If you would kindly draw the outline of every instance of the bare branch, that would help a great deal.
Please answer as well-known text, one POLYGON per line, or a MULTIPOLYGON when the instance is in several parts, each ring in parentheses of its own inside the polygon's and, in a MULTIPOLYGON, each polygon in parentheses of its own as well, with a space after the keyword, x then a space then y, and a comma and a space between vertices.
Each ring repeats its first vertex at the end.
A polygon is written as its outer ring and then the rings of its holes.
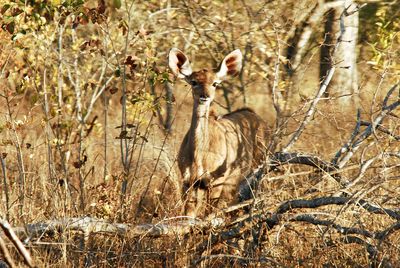
POLYGON ((332 227, 340 233, 346 235, 353 234, 357 234, 362 235, 366 237, 372 238, 374 237, 374 233, 368 231, 363 229, 342 226, 338 224, 334 223, 334 221, 330 220, 322 220, 315 217, 311 215, 306 214, 302 214, 290 219, 290 221, 295 221, 306 222, 315 225, 320 225, 328 227, 332 227))
POLYGON ((363 208, 367 211, 371 213, 380 214, 386 214, 392 218, 400 221, 400 213, 390 209, 380 208, 371 204, 364 200, 358 200, 358 201, 346 196, 338 197, 333 196, 331 197, 322 197, 316 198, 309 200, 300 199, 294 200, 290 200, 283 203, 277 210, 276 214, 281 214, 290 210, 297 208, 315 208, 328 205, 335 205, 354 204, 358 205, 363 208))
POLYGON ((388 236, 394 232, 400 229, 400 223, 399 221, 395 223, 391 225, 391 226, 384 230, 375 234, 375 238, 381 241, 382 241, 388 236))
POLYGON ((187 217, 177 218, 179 221, 175 223, 166 224, 162 222, 154 224, 146 224, 131 226, 133 225, 118 223, 111 223, 107 220, 88 217, 83 217, 81 218, 70 218, 50 220, 33 224, 29 224, 24 227, 15 228, 15 232, 21 236, 28 236, 28 241, 36 237, 40 237, 47 233, 74 231, 82 232, 88 236, 94 234, 112 234, 122 236, 126 236, 126 235, 134 237, 143 236, 157 237, 164 236, 180 235, 189 233, 192 227, 201 228, 205 228, 212 223, 192 219, 187 217))
POLYGON ((306 126, 311 120, 313 114, 314 114, 316 106, 325 92, 332 78, 335 71, 335 66, 333 66, 329 71, 328 75, 325 78, 320 88, 310 106, 302 122, 290 139, 288 143, 282 150, 283 152, 287 152, 294 144, 298 139, 304 130, 306 126))
POLYGON ((11 242, 12 242, 24 259, 25 263, 30 267, 35 267, 34 262, 29 252, 24 246, 18 237, 13 230, 8 222, 4 220, 0 220, 0 225, 4 232, 11 242))
MULTIPOLYGON (((336 67, 337 66, 333 65, 325 77, 315 97, 311 103, 300 125, 291 137, 288 143, 281 151, 286 152, 291 148, 301 135, 305 128, 311 120, 312 116, 315 112, 316 107, 321 98, 325 92, 332 78, 335 71, 336 67)), ((335 55, 342 41, 342 38, 345 32, 344 18, 348 16, 353 14, 358 11, 360 7, 356 8, 349 13, 350 6, 345 8, 340 17, 340 32, 335 45, 332 52, 332 55, 335 55)))
POLYGON ((9 213, 10 207, 10 203, 9 188, 7 174, 6 165, 6 161, 1 152, 0 154, 0 160, 3 178, 3 186, 5 198, 5 205, 6 215, 5 215, 7 220, 9 220, 9 216, 10 212, 9 213))
POLYGON ((359 108, 357 111, 357 118, 355 127, 348 142, 344 145, 342 147, 335 155, 331 162, 336 165, 339 160, 340 156, 350 148, 351 143, 353 143, 356 137, 360 132, 361 120, 360 122, 361 112, 359 108))
MULTIPOLYGON (((12 268, 17 267, 12 258, 8 250, 5 242, 1 236, 0 237, 0 248, 2 255, 3 256, 5 261, 10 268, 12 268)), ((8 267, 6 266, 2 266, 2 261, 0 258, 0 267, 8 267)))
POLYGON ((320 170, 327 172, 335 171, 336 170, 336 166, 328 162, 321 159, 317 156, 307 154, 299 153, 292 153, 278 152, 273 155, 273 157, 270 161, 270 166, 275 166, 287 164, 302 164, 314 167, 320 170))
MULTIPOLYGON (((349 146, 345 146, 341 148, 337 155, 339 155, 339 160, 341 154, 346 153, 337 164, 338 168, 344 167, 354 154, 360 147, 365 140, 374 132, 376 127, 380 125, 386 116, 400 105, 400 100, 398 100, 389 105, 388 106, 388 101, 391 96, 396 88, 397 88, 398 84, 395 84, 389 91, 385 97, 381 111, 377 116, 373 122, 361 133, 357 139, 354 139, 349 146)), ((359 124, 359 122, 356 123, 359 124)))
MULTIPOLYGON (((371 213, 385 214, 397 220, 400 220, 400 215, 398 212, 388 209, 379 208, 368 203, 367 201, 363 200, 356 201, 348 197, 321 197, 308 200, 292 200, 285 202, 279 206, 275 213, 262 213, 255 215, 245 215, 240 218, 243 220, 237 220, 233 226, 228 230, 212 234, 209 240, 199 243, 196 247, 196 252, 202 252, 207 248, 218 243, 232 239, 241 237, 242 235, 250 225, 243 224, 246 222, 252 221, 253 224, 266 223, 269 229, 271 229, 278 225, 281 221, 283 214, 297 208, 315 208, 328 205, 336 205, 353 204, 361 206, 367 211, 371 213)), ((376 239, 382 239, 400 228, 400 224, 395 224, 380 232, 373 233, 369 231, 358 228, 344 227, 329 221, 317 219, 309 215, 304 215, 295 217, 289 220, 296 221, 303 221, 318 225, 331 226, 337 230, 342 234, 346 235, 351 234, 357 234, 376 239)))
POLYGON ((342 239, 341 239, 344 243, 349 244, 353 244, 353 243, 362 245, 366 247, 367 251, 369 254, 370 259, 372 259, 376 257, 378 253, 378 251, 375 246, 374 246, 370 244, 364 240, 358 237, 354 236, 347 236, 342 239))
MULTIPOLYGON (((381 125, 377 125, 376 128, 378 130, 386 134, 387 134, 393 138, 397 141, 400 141, 400 136, 395 134, 381 125)), ((372 124, 369 122, 365 121, 361 121, 361 126, 368 126, 368 127, 372 124)))

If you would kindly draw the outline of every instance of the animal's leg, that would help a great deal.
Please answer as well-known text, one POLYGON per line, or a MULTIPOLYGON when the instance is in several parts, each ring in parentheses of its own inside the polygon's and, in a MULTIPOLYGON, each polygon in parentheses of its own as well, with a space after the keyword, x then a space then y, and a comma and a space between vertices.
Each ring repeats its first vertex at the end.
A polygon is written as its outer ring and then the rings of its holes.
POLYGON ((206 191, 204 189, 196 188, 189 191, 188 200, 186 200, 185 211, 185 215, 192 217, 194 217, 201 216, 202 212, 202 209, 200 209, 204 206, 205 200, 205 193, 206 191))
POLYGON ((236 201, 238 193, 237 192, 237 186, 241 177, 240 169, 228 169, 223 176, 215 180, 211 183, 210 198, 210 203, 213 208, 225 208, 229 206, 234 201, 236 201))

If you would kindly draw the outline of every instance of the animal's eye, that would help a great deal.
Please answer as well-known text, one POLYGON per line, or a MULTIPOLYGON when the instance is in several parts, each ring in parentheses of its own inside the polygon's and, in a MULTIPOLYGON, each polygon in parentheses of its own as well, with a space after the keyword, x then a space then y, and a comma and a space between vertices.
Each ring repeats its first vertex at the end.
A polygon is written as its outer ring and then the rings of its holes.
POLYGON ((218 85, 218 84, 219 83, 215 82, 211 85, 216 88, 218 85))
POLYGON ((199 83, 195 80, 191 80, 190 82, 191 86, 197 86, 198 84, 199 83))

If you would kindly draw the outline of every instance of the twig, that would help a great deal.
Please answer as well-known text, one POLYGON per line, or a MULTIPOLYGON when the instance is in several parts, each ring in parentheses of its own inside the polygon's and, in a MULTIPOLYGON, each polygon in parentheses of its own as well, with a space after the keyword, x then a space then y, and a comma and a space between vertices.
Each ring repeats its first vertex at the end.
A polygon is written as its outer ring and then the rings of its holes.
POLYGON ((93 109, 93 107, 97 100, 101 95, 104 91, 105 89, 111 82, 114 78, 114 76, 110 76, 104 83, 100 88, 100 85, 103 79, 107 66, 108 68, 108 63, 105 59, 103 62, 102 69, 99 79, 91 98, 89 104, 88 109, 87 107, 86 113, 83 119, 83 122, 86 122, 90 115, 93 109))
MULTIPOLYGON (((288 143, 281 151, 286 152, 291 148, 301 135, 305 128, 311 120, 314 113, 317 105, 321 98, 325 92, 332 78, 336 68, 337 67, 333 65, 324 79, 315 97, 309 107, 304 118, 300 125, 294 133, 290 139, 288 143)), ((339 46, 342 41, 342 38, 345 32, 344 19, 347 16, 351 15, 359 10, 359 8, 349 13, 348 12, 349 7, 345 8, 340 17, 340 33, 338 37, 335 45, 332 52, 332 55, 335 55, 336 51, 337 51, 339 46)))
MULTIPOLYGON (((378 130, 386 134, 387 134, 393 138, 397 141, 400 141, 400 136, 395 134, 381 125, 377 125, 376 128, 378 130)), ((361 126, 370 126, 371 124, 371 123, 366 121, 362 121, 360 122, 361 126)))
POLYGON ((331 162, 335 165, 336 165, 340 158, 340 156, 348 150, 355 139, 360 132, 361 121, 360 119, 361 115, 361 111, 359 108, 357 111, 357 118, 355 127, 348 142, 344 145, 340 149, 335 155, 331 162))
MULTIPOLYGON (((7 265, 11 268, 17 267, 14 262, 8 250, 5 242, 0 235, 0 249, 3 256, 7 265)), ((1 258, 0 260, 0 267, 5 267, 1 265, 2 264, 1 258)))
POLYGON ((320 225, 328 227, 332 227, 340 233, 346 235, 353 234, 357 234, 365 236, 365 237, 374 238, 375 234, 371 232, 360 228, 348 227, 342 226, 338 224, 334 223, 334 221, 330 220, 322 220, 308 214, 303 214, 290 219, 290 221, 295 221, 306 222, 315 225, 320 225))
POLYGON ((279 78, 280 61, 281 53, 280 41, 279 37, 278 32, 273 23, 271 23, 275 34, 277 46, 276 47, 276 57, 274 66, 274 78, 272 87, 271 92, 272 90, 272 96, 273 104, 276 114, 275 131, 271 136, 271 140, 267 148, 267 152, 274 152, 278 143, 279 134, 281 130, 280 129, 283 124, 282 109, 280 106, 280 102, 283 98, 281 93, 277 90, 278 88, 280 76, 279 78))
MULTIPOLYGON (((343 205, 348 203, 350 204, 355 203, 355 200, 347 196, 337 197, 331 196, 333 197, 322 197, 316 198, 309 200, 300 199, 287 201, 280 205, 276 212, 277 214, 281 214, 290 210, 297 208, 316 208, 321 206, 332 205, 343 205)), ((386 214, 392 218, 396 220, 400 220, 400 214, 394 210, 382 208, 377 207, 371 204, 364 200, 359 200, 356 204, 363 208, 367 211, 371 213, 382 214, 386 214)))
MULTIPOLYGON (((281 152, 276 152, 259 168, 254 171, 242 181, 239 187, 239 192, 238 194, 240 202, 254 198, 253 192, 258 186, 264 175, 268 169, 273 169, 280 165, 291 164, 301 164, 311 166, 321 171, 328 172, 333 172, 337 171, 337 167, 330 163, 321 159, 320 157, 313 155, 301 153, 281 152)), ((344 184, 339 176, 332 177, 340 184, 344 184)))
POLYGON ((4 232, 11 242, 12 242, 24 259, 25 263, 30 267, 35 267, 34 262, 29 252, 24 246, 18 237, 13 230, 8 222, 4 220, 0 220, 0 225, 4 232))
POLYGON ((377 116, 373 122, 360 134, 358 138, 353 141, 348 147, 345 146, 340 149, 340 152, 338 152, 339 156, 346 152, 346 153, 337 164, 338 168, 344 167, 354 154, 360 147, 363 142, 374 132, 375 128, 381 124, 383 120, 388 114, 399 106, 400 106, 400 100, 395 101, 391 104, 387 104, 389 99, 399 84, 395 84, 389 91, 385 97, 381 111, 377 116))
POLYGON ((312 102, 302 122, 290 139, 288 143, 282 150, 283 152, 287 152, 293 145, 298 139, 304 130, 306 126, 311 120, 312 116, 319 101, 325 92, 332 78, 336 68, 334 65, 329 71, 328 75, 324 79, 320 88, 312 102))
POLYGON ((19 213, 21 218, 24 218, 24 214, 23 211, 25 204, 25 184, 26 176, 24 160, 22 150, 21 144, 19 136, 17 132, 17 128, 13 116, 13 112, 11 108, 11 101, 8 95, 4 96, 6 103, 8 119, 10 123, 13 136, 13 142, 16 149, 17 154, 19 177, 19 196, 18 198, 20 202, 19 205, 19 213))
POLYGON ((9 188, 7 181, 7 174, 5 157, 1 151, 0 154, 0 160, 2 169, 3 179, 3 185, 5 197, 5 202, 6 216, 7 222, 9 219, 9 212, 10 208, 9 197, 8 186, 9 188))
MULTIPOLYGON (((377 255, 378 253, 378 251, 375 246, 374 246, 362 239, 358 237, 354 236, 347 236, 341 239, 344 243, 349 244, 353 244, 353 243, 362 245, 366 247, 367 251, 369 254, 369 258, 373 260, 377 255)), ((389 267, 391 267, 390 265, 389 267)))
MULTIPOLYGON (((130 166, 131 162, 130 153, 131 148, 133 154, 133 148, 131 147, 128 139, 122 138, 124 139, 120 139, 120 146, 121 160, 123 167, 123 180, 121 188, 120 197, 120 220, 122 219, 122 215, 124 215, 125 209, 124 205, 127 191, 127 187, 130 173, 130 166)), ((118 64, 118 68, 121 69, 122 77, 122 82, 121 115, 121 127, 122 125, 121 133, 126 132, 127 130, 127 83, 126 68, 126 64, 123 64, 122 67, 118 64)), ((135 2, 131 1, 130 3, 127 2, 125 3, 127 11, 127 26, 126 35, 122 52, 122 57, 125 58, 128 54, 128 49, 129 45, 134 44, 133 40, 129 40, 129 35, 131 34, 132 30, 130 26, 130 23, 132 19, 132 10, 135 2)), ((137 38, 140 35, 136 35, 137 38)))
POLYGON ((346 184, 344 189, 340 190, 344 192, 345 192, 359 182, 363 177, 365 173, 370 166, 376 159, 379 159, 385 154, 383 153, 380 154, 375 156, 367 160, 360 164, 359 172, 356 178, 350 182, 346 184))

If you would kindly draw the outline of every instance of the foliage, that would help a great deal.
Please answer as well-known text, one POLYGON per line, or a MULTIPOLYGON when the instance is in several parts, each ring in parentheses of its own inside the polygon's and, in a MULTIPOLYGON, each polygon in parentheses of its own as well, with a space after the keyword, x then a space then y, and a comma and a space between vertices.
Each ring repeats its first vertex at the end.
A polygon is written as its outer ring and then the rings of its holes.
POLYGON ((383 69, 395 75, 399 75, 400 67, 399 63, 396 59, 400 56, 400 20, 398 19, 400 15, 400 4, 396 2, 381 3, 372 5, 366 8, 365 14, 362 18, 362 24, 368 20, 368 27, 363 28, 363 33, 372 50, 372 58, 368 63, 374 67, 381 70, 383 69))

